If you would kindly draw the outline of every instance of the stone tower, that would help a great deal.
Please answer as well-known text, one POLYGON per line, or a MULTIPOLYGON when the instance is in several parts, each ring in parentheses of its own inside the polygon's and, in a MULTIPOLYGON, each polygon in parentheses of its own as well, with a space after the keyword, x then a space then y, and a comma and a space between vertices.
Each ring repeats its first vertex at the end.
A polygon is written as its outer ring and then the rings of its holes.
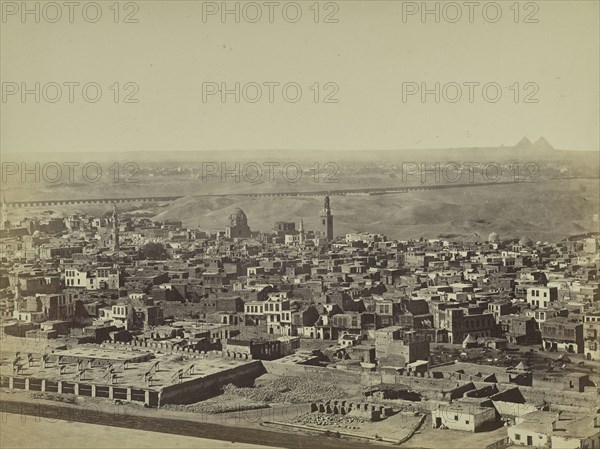
POLYGON ((299 231, 299 242, 301 245, 304 244, 304 236, 305 238, 304 231, 304 226, 303 219, 302 216, 300 220, 299 231))
POLYGON ((119 224, 117 211, 115 203, 113 203, 112 226, 112 246, 115 251, 119 249, 119 224))
POLYGON ((4 195, 3 196, 2 200, 1 215, 1 224, 0 222, 1 229, 9 229, 10 227, 10 222, 8 216, 8 205, 6 202, 4 195))
POLYGON ((328 242, 333 241, 333 216, 331 213, 330 200, 328 194, 325 197, 323 211, 321 215, 321 219, 322 231, 328 242))

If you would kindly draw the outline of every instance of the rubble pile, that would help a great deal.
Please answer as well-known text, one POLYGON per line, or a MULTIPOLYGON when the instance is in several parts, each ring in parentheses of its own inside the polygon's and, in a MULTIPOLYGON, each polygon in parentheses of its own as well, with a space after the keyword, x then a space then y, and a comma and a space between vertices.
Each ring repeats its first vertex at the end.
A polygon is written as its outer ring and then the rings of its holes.
POLYGON ((345 392, 332 382, 319 381, 301 376, 282 376, 275 379, 265 381, 258 386, 253 388, 238 388, 231 384, 224 387, 224 394, 244 398, 255 402, 276 403, 284 402, 287 403, 304 403, 318 401, 325 401, 345 396, 345 392))
POLYGON ((328 426, 332 426, 341 427, 349 429, 360 429, 360 426, 356 426, 351 424, 368 422, 366 420, 356 417, 318 413, 310 413, 299 416, 296 421, 296 422, 309 425, 328 426))
POLYGON ((38 392, 30 394, 33 399, 50 400, 60 402, 71 404, 77 403, 77 398, 73 395, 62 395, 57 393, 41 392, 43 393, 38 392))
POLYGON ((249 402, 245 403, 235 402, 227 402, 205 401, 199 403, 184 405, 167 404, 163 406, 164 409, 169 410, 192 412, 196 413, 215 414, 246 411, 267 408, 268 406, 263 403, 255 403, 249 402))

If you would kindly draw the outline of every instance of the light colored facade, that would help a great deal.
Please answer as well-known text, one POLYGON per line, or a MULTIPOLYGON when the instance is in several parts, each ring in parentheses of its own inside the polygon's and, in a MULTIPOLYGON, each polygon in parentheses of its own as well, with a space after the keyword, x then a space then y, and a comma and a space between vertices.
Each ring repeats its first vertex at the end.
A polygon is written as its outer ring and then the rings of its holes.
POLYGON ((541 411, 535 411, 517 419, 517 424, 508 428, 508 436, 511 443, 515 445, 564 449, 600 449, 600 415, 587 416, 583 415, 563 415, 555 412, 541 411))
POLYGON ((292 313, 290 309, 290 301, 283 295, 272 295, 269 299, 264 302, 264 312, 266 317, 267 327, 267 332, 270 334, 292 335, 292 313))
POLYGON ((584 353, 587 360, 600 360, 600 312, 585 314, 584 317, 583 330, 584 344, 584 353))
POLYGON ((543 308, 545 309, 549 307, 551 303, 556 302, 558 298, 558 289, 555 287, 541 287, 535 286, 527 289, 526 302, 532 307, 543 308))
POLYGON ((475 405, 464 403, 443 404, 437 409, 432 411, 432 424, 434 428, 444 427, 448 429, 475 432, 486 424, 490 424, 496 421, 496 410, 492 407, 482 407, 475 405))
POLYGON ((266 320, 266 316, 264 310, 265 301, 249 301, 244 303, 244 316, 246 323, 260 324, 266 320))
POLYGON ((68 288, 84 288, 87 290, 119 289, 120 278, 118 270, 110 267, 100 267, 92 270, 81 270, 74 268, 69 268, 65 269, 65 286, 68 288))

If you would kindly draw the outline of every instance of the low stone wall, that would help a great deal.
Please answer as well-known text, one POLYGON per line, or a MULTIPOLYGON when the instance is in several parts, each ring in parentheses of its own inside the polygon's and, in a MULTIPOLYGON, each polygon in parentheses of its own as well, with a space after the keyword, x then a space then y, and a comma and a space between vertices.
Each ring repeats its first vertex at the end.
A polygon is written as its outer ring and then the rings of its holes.
POLYGON ((130 402, 141 402, 149 406, 154 406, 158 405, 158 394, 154 389, 139 388, 135 388, 123 385, 124 386, 94 384, 83 381, 78 381, 56 380, 30 377, 8 376, 0 376, 0 387, 45 393, 70 394, 78 396, 84 396, 111 399, 117 399, 130 402))
POLYGON ((362 402, 355 402, 343 400, 331 400, 333 401, 311 403, 311 412, 323 413, 336 415, 338 414, 343 415, 350 414, 372 421, 376 421, 384 419, 392 414, 392 407, 377 404, 362 402))

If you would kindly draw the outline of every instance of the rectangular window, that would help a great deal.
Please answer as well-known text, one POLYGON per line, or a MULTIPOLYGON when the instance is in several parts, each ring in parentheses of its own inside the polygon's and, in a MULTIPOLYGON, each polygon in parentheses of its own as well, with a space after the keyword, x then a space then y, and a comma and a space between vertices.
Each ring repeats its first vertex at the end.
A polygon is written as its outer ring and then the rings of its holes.
POLYGON ((522 438, 521 437, 520 434, 515 434, 515 440, 518 441, 522 438))

